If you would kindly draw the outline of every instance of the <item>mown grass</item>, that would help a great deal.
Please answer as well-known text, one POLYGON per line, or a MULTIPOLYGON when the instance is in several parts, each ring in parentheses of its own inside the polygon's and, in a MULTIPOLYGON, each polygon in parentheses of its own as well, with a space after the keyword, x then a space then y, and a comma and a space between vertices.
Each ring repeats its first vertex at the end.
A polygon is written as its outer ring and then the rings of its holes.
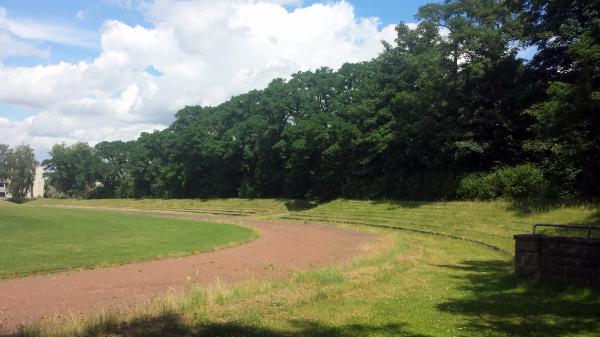
MULTIPOLYGON (((508 251, 513 250, 513 234, 530 233, 532 223, 584 224, 600 224, 600 206, 593 204, 583 204, 569 205, 536 203, 532 204, 503 201, 481 202, 457 201, 445 202, 387 201, 361 201, 340 199, 320 204, 314 204, 290 200, 264 199, 244 199, 170 200, 154 199, 126 200, 115 199, 95 200, 39 199, 26 205, 55 206, 68 206, 130 208, 150 210, 169 210, 230 216, 271 217, 312 222, 348 223, 368 225, 383 225, 428 231, 462 237, 487 243, 508 251)), ((600 238, 600 230, 592 233, 600 238)), ((570 235, 578 235, 574 230, 570 235)))
MULTIPOLYGON (((599 223, 599 208, 592 205, 566 206, 526 209, 507 202, 379 202, 338 200, 324 204, 289 208, 285 217, 308 222, 339 222, 392 225, 410 229, 422 229, 459 236, 499 246, 509 254, 466 241, 405 231, 356 225, 350 226, 381 232, 385 238, 372 246, 368 257, 357 259, 343 266, 332 266, 304 272, 279 281, 258 281, 235 287, 219 284, 181 294, 176 293, 157 299, 150 304, 127 312, 106 312, 98 317, 83 321, 76 319, 42 323, 24 328, 20 334, 24 336, 187 336, 273 337, 428 336, 599 336, 600 291, 596 290, 530 283, 518 280, 513 276, 512 248, 512 234, 530 231, 532 222, 574 223, 599 223)), ((278 210, 286 204, 279 202, 278 210)), ((279 214, 272 210, 266 214, 279 214)))
POLYGON ((287 211, 285 202, 272 199, 106 199, 86 200, 64 199, 38 199, 28 203, 28 205, 47 206, 66 206, 89 207, 126 208, 149 210, 167 210, 221 215, 242 216, 253 216, 266 215, 280 213, 287 211))
POLYGON ((181 294, 176 293, 157 299, 148 305, 128 312, 107 312, 85 322, 75 319, 42 323, 24 328, 21 336, 180 336, 277 337, 424 336, 597 336, 600 329, 600 293, 587 289, 559 288, 519 282, 512 277, 512 262, 505 254, 456 240, 407 232, 380 230, 386 239, 374 246, 369 257, 357 259, 343 266, 323 268, 297 274, 280 281, 258 281, 235 287, 218 284, 181 294))
POLYGON ((43 272, 108 265, 165 257, 185 255, 209 250, 250 240, 256 234, 250 229, 238 226, 205 222, 79 209, 53 208, 3 204, 0 208, 0 278, 5 278, 43 272))

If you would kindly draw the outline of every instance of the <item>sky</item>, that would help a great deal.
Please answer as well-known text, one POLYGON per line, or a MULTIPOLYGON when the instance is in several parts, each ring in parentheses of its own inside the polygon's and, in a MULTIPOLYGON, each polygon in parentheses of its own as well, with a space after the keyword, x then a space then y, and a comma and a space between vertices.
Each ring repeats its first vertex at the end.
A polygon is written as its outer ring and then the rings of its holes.
POLYGON ((28 0, 0 0, 0 142, 12 145, 29 144, 35 149, 38 159, 45 159, 52 144, 63 142, 70 144, 81 141, 93 144, 105 140, 133 140, 142 132, 164 129, 172 122, 177 111, 187 105, 215 105, 246 91, 263 88, 274 78, 287 78, 293 73, 325 66, 336 69, 344 63, 365 61, 377 56, 382 50, 381 40, 392 42, 395 37, 394 26, 400 22, 414 23, 418 7, 433 0, 227 0, 60 0, 50 1, 28 0))

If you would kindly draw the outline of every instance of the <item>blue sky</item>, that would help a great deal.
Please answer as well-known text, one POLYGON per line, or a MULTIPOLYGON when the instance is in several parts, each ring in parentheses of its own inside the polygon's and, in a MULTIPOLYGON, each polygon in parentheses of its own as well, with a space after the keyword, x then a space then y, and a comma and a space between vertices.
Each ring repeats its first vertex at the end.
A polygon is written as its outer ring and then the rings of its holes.
MULTIPOLYGON (((392 24, 402 22, 415 22, 414 15, 418 12, 418 8, 426 3, 441 2, 440 0, 432 0, 428 1, 422 0, 350 0, 349 2, 353 4, 358 16, 367 17, 377 17, 381 20, 383 24, 392 24)), ((309 4, 319 1, 304 1, 303 4, 309 4)))
MULTIPOLYGON (((13 56, 3 59, 4 65, 17 66, 30 66, 55 64, 61 61, 75 63, 82 61, 90 62, 100 54, 100 30, 104 22, 108 20, 117 20, 132 26, 140 25, 146 27, 154 26, 146 17, 143 12, 133 6, 117 0, 46 1, 32 0, 1 0, 0 7, 4 8, 10 17, 27 21, 35 21, 61 27, 67 27, 75 31, 86 32, 86 45, 69 44, 51 41, 39 41, 38 46, 49 49, 49 54, 45 56, 13 56)), ((422 4, 435 1, 415 0, 392 1, 388 0, 348 0, 354 7, 357 17, 376 17, 380 19, 382 25, 396 24, 402 21, 407 22, 415 22, 414 16, 422 4)), ((26 107, 0 102, 0 115, 12 119, 23 118, 32 114, 32 110, 26 107)), ((302 7, 324 2, 316 0, 306 0, 301 3, 302 7)), ((293 10, 292 6, 287 10, 293 10)))
POLYGON ((39 64, 49 64, 61 61, 76 62, 83 60, 92 60, 100 53, 99 38, 101 25, 107 20, 117 20, 132 25, 149 25, 144 19, 143 13, 130 7, 122 6, 110 1, 92 1, 88 0, 74 1, 64 0, 60 1, 2 0, 0 4, 12 18, 42 22, 58 26, 70 28, 88 33, 92 39, 90 46, 82 46, 46 41, 42 41, 52 49, 49 57, 15 57, 5 60, 5 64, 29 66, 39 64))
POLYGON ((395 34, 393 26, 401 21, 414 22, 419 7, 431 0, 349 0, 345 2, 326 0, 267 0, 263 2, 246 0, 96 0, 64 1, 0 0, 0 81, 3 85, 0 95, 0 142, 13 145, 21 143, 31 144, 42 159, 54 143, 83 141, 92 144, 102 140, 135 139, 141 132, 164 128, 171 122, 176 111, 186 105, 215 105, 234 95, 266 86, 274 77, 287 77, 294 72, 326 66, 334 69, 346 62, 367 61, 382 51, 381 40, 393 41, 395 34))
MULTIPOLYGON (((3 62, 10 65, 29 66, 40 64, 46 65, 62 61, 70 62, 87 61, 93 60, 100 52, 99 31, 106 20, 117 20, 132 26, 139 25, 146 27, 152 26, 142 12, 130 5, 121 5, 122 0, 86 0, 72 1, 64 0, 50 1, 28 0, 0 0, 0 7, 4 7, 11 17, 27 19, 88 32, 91 38, 89 46, 81 46, 45 41, 42 45, 50 47, 51 51, 49 57, 10 57, 3 62)), ((426 3, 440 1, 436 0, 346 0, 354 6, 357 17, 378 17, 383 25, 394 24, 401 22, 414 22, 419 7, 426 3)), ((331 2, 332 1, 304 0, 301 6, 309 6, 315 3, 331 2)))

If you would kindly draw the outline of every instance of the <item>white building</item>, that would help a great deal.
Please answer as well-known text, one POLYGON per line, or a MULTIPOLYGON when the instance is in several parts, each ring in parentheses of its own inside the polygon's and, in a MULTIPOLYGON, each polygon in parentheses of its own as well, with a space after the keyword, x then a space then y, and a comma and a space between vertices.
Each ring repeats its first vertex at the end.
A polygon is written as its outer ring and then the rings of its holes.
MULTIPOLYGON (((42 166, 37 166, 35 171, 33 187, 31 191, 28 191, 28 197, 33 198, 44 198, 45 181, 43 175, 44 171, 42 166)), ((0 179, 0 199, 8 199, 12 197, 8 189, 9 181, 5 181, 0 179)))
POLYGON ((44 198, 45 182, 43 175, 44 174, 44 170, 42 166, 37 166, 35 171, 33 187, 31 193, 31 198, 44 198))
POLYGON ((7 188, 8 184, 7 182, 1 179, 0 180, 0 199, 5 199, 9 197, 7 188))

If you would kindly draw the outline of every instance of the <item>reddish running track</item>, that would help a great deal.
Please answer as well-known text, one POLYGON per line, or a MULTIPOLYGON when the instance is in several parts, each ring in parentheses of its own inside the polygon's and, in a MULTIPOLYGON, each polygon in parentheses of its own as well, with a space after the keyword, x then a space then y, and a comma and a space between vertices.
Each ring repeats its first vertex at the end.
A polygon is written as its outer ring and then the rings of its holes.
POLYGON ((266 279, 288 275, 293 271, 345 261, 358 254, 378 236, 374 234, 328 225, 312 225, 274 221, 222 218, 173 212, 135 212, 141 213, 234 223, 250 226, 258 231, 259 238, 247 244, 187 257, 159 260, 98 269, 65 272, 0 281, 0 333, 10 333, 20 325, 44 318, 71 315, 89 315, 106 308, 124 308, 141 303, 170 289, 182 289, 196 285, 205 285, 218 279, 226 283, 235 283, 257 278, 266 279))

